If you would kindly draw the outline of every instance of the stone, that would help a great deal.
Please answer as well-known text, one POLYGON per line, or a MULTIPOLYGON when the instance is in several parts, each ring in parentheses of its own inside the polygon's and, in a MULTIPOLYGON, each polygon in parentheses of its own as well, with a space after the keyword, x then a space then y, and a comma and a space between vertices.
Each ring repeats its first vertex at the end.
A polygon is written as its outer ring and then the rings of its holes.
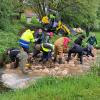
POLYGON ((56 75, 56 71, 53 69, 51 69, 49 73, 49 75, 51 75, 55 76, 56 75))
POLYGON ((6 68, 8 69, 11 69, 11 64, 6 64, 6 68))
POLYGON ((62 76, 62 70, 61 72, 60 70, 56 72, 57 77, 58 76, 62 76))
POLYGON ((42 66, 38 65, 39 66, 35 66, 36 69, 42 69, 42 66))
POLYGON ((68 70, 67 69, 62 71, 62 75, 65 76, 68 74, 68 70))
POLYGON ((57 71, 59 70, 59 67, 55 67, 54 70, 57 71))
POLYGON ((49 70, 50 69, 46 68, 41 71, 44 73, 45 73, 49 74, 49 70))

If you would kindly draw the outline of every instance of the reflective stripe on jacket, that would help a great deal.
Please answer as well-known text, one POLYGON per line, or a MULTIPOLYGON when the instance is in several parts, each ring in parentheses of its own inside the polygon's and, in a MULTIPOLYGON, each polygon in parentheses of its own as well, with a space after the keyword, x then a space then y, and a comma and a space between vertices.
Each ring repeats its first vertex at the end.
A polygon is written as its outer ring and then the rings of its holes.
POLYGON ((42 44, 42 50, 46 52, 47 52, 51 51, 49 49, 44 47, 44 44, 42 44))
POLYGON ((22 35, 20 39, 25 41, 28 42, 34 42, 34 36, 33 35, 34 31, 32 31, 29 29, 25 31, 22 35))

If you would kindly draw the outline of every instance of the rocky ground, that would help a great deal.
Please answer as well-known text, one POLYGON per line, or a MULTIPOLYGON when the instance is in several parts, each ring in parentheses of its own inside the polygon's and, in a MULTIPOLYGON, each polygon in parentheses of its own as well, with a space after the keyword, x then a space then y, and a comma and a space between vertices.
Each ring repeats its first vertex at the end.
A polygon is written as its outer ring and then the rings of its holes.
MULTIPOLYGON (((83 73, 88 72, 92 65, 97 64, 97 66, 100 66, 100 50, 94 50, 95 57, 94 58, 90 57, 86 58, 87 57, 82 58, 84 59, 84 63, 83 65, 79 64, 79 61, 78 63, 77 58, 73 58, 68 64, 65 60, 65 64, 60 64, 60 65, 57 63, 55 64, 51 62, 48 62, 45 64, 38 62, 35 58, 35 62, 34 60, 33 63, 31 67, 31 70, 27 70, 29 69, 25 68, 25 71, 28 72, 23 74, 21 70, 19 68, 17 69, 12 69, 10 68, 10 64, 7 64, 6 69, 2 72, 5 73, 1 75, 1 82, 4 84, 1 86, 5 86, 8 87, 12 89, 22 88, 26 88, 26 87, 30 86, 30 84, 35 82, 38 78, 40 78, 44 76, 66 76, 70 75, 85 74, 83 73)), ((4 88, 3 89, 4 91, 4 88)))
MULTIPOLYGON (((94 58, 90 57, 87 58, 87 57, 82 58, 84 59, 84 64, 82 65, 81 66, 77 60, 77 58, 73 58, 73 60, 71 60, 68 64, 65 60, 65 64, 60 64, 60 65, 57 63, 55 64, 51 62, 47 62, 46 64, 40 63, 39 62, 35 60, 32 65, 31 68, 33 70, 27 70, 27 67, 26 70, 28 71, 28 75, 33 76, 43 76, 47 75, 45 76, 49 75, 52 76, 50 75, 55 76, 63 76, 76 74, 80 74, 88 71, 89 70, 91 65, 95 64, 95 62, 96 62, 98 58, 100 58, 98 55, 99 52, 100 54, 100 50, 94 50, 95 57, 94 58)), ((7 68, 5 71, 5 73, 11 73, 22 74, 20 70, 18 69, 15 70, 7 68)), ((7 65, 8 67, 10 66, 8 65, 7 65)))

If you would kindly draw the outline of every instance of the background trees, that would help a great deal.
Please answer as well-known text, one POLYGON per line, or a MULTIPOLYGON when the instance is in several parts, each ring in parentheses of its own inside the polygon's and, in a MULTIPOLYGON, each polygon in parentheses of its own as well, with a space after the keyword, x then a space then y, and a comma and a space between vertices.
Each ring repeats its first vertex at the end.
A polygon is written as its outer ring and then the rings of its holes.
POLYGON ((93 27, 96 28, 100 28, 100 5, 99 0, 0 0, 0 28, 3 29, 8 25, 5 25, 5 21, 8 24, 10 22, 11 18, 11 16, 15 14, 17 12, 20 20, 21 14, 25 8, 30 7, 31 7, 33 11, 37 14, 40 19, 45 15, 49 13, 50 11, 57 14, 58 17, 59 15, 61 19, 62 18, 64 22, 65 23, 73 27, 77 26, 81 26, 84 27, 88 26, 88 25, 93 27))

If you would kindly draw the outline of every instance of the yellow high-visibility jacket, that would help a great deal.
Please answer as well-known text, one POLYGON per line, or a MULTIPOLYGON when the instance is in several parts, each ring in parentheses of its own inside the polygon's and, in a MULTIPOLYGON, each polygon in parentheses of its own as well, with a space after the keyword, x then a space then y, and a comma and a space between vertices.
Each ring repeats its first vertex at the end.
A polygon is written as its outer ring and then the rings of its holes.
POLYGON ((47 52, 55 50, 54 49, 54 45, 49 43, 45 43, 43 44, 42 42, 42 46, 41 46, 43 51, 47 52))
POLYGON ((22 35, 20 39, 21 39, 28 42, 34 42, 35 40, 34 41, 34 36, 33 35, 34 31, 32 31, 29 29, 25 31, 22 35))
POLYGON ((70 31, 66 25, 65 25, 60 21, 59 20, 57 30, 61 30, 60 29, 64 30, 64 32, 68 32, 66 33, 70 34, 70 31))
POLYGON ((42 19, 42 23, 47 24, 49 24, 49 20, 48 16, 44 16, 42 19))

